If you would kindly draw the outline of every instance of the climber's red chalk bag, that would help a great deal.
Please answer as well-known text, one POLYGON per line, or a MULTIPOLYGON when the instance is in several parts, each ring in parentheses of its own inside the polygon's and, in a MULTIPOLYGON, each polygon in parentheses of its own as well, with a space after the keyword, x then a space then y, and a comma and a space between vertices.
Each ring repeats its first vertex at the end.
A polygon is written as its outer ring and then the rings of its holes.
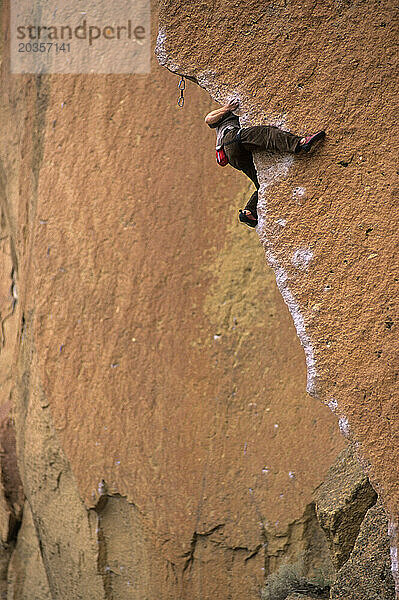
POLYGON ((218 165, 223 166, 221 167, 228 165, 229 163, 228 158, 224 151, 224 149, 222 146, 220 149, 216 149, 216 158, 218 165))

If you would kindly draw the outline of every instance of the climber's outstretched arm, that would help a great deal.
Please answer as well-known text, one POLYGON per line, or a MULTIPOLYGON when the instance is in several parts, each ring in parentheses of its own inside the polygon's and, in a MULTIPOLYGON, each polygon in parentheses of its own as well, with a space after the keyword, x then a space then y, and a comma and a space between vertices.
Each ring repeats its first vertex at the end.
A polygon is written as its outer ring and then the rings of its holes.
POLYGON ((205 118, 205 123, 208 125, 213 125, 219 121, 225 114, 238 108, 239 104, 237 101, 233 101, 207 114, 205 118))

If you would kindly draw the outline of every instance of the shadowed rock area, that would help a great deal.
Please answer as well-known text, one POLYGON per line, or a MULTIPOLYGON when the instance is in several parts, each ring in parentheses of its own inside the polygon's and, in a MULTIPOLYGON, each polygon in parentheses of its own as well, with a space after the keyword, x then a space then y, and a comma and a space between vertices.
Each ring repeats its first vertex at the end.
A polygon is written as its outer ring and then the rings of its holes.
POLYGON ((392 576, 387 529, 388 523, 382 506, 380 501, 368 511, 361 526, 360 531, 350 558, 338 573, 336 582, 332 589, 331 600, 392 600, 395 596, 394 582, 392 576))
POLYGON ((262 600, 305 600, 309 598, 329 598, 333 600, 358 600, 376 599, 395 600, 394 580, 391 572, 390 549, 387 518, 382 505, 357 459, 353 446, 349 446, 343 450, 329 470, 324 481, 315 492, 316 512, 313 505, 309 514, 315 514, 308 552, 303 554, 301 560, 295 560, 286 553, 282 555, 280 564, 275 566, 262 591, 262 600), (326 536, 316 536, 321 527, 326 536))
POLYGON ((326 534, 334 566, 338 569, 347 561, 352 550, 362 522, 366 513, 377 500, 377 495, 370 483, 356 456, 353 445, 343 451, 329 471, 324 481, 315 493, 317 517, 321 526, 326 534))

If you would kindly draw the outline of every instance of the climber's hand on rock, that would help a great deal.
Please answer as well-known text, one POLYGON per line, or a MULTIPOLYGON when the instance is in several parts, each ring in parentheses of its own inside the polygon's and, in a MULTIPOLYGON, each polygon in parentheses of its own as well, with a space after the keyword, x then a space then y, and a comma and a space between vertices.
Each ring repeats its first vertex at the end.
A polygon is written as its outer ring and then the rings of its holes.
POLYGON ((239 102, 236 100, 232 100, 226 104, 226 107, 227 109, 232 111, 238 108, 239 106, 239 102))

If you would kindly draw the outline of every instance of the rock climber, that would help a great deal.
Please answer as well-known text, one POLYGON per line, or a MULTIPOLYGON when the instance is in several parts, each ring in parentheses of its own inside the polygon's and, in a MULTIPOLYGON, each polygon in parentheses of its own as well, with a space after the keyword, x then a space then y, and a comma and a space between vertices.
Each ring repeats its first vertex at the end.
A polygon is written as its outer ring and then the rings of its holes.
POLYGON ((217 138, 216 145, 217 162, 223 166, 228 164, 245 173, 253 182, 256 188, 244 209, 239 211, 239 220, 251 227, 256 227, 258 222, 257 209, 259 184, 252 154, 255 151, 266 151, 274 153, 291 153, 308 152, 316 142, 319 142, 325 138, 325 131, 320 131, 314 134, 303 137, 298 136, 274 126, 266 125, 247 127, 241 128, 238 117, 232 112, 239 107, 239 102, 233 101, 209 113, 205 116, 205 123, 210 127, 216 129, 217 138))

